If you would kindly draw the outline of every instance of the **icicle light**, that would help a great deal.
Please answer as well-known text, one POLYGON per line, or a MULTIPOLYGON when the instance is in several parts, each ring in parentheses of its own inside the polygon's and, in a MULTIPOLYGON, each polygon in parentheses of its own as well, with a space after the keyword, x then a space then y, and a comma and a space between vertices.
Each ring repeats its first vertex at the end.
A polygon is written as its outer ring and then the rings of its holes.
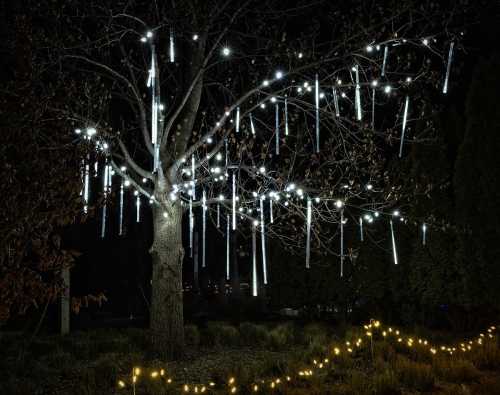
POLYGON ((190 197, 189 202, 189 235, 190 255, 191 259, 193 256, 193 240, 194 224, 193 205, 193 201, 192 197, 190 197))
POLYGON ((264 209, 263 200, 264 202, 264 198, 262 195, 260 198, 260 214, 261 236, 262 257, 263 271, 263 279, 264 285, 268 285, 267 276, 267 266, 266 255, 265 234, 264 209))
POLYGON ((119 214, 119 234, 120 236, 123 235, 123 219, 124 199, 124 181, 123 178, 120 187, 120 195, 119 214))
POLYGON ((227 220, 226 239, 226 279, 229 280, 230 278, 230 217, 231 216, 227 215, 227 220))
POLYGON ((232 229, 235 230, 236 230, 236 176, 234 172, 233 171, 232 178, 232 229))
POLYGON ((270 219, 270 223, 274 223, 273 206, 273 200, 271 199, 269 199, 269 211, 270 219))
POLYGON ((319 153, 320 131, 319 107, 319 85, 318 74, 316 74, 315 79, 315 114, 316 120, 315 118, 316 139, 316 152, 319 153))
POLYGON ((406 96, 404 111, 403 117, 402 128, 401 139, 400 144, 399 155, 400 159, 402 156, 405 134, 409 105, 409 96, 406 96))
POLYGON ((390 223, 391 234, 392 246, 393 256, 394 264, 397 265, 398 263, 398 258, 397 253, 395 236, 394 231, 393 222, 391 218, 390 223))
POLYGON ((372 98, 371 117, 371 124, 373 131, 375 128, 375 101, 376 89, 377 88, 373 87, 372 92, 372 98))
POLYGON ((340 266, 340 277, 343 277, 344 267, 344 211, 345 210, 341 209, 340 224, 340 261, 341 265, 340 266))
POLYGON ((258 297, 258 288, 257 267, 256 246, 256 228, 258 224, 256 220, 252 226, 252 296, 256 297, 257 295, 258 297))
POLYGON ((385 76, 387 60, 388 56, 388 52, 389 50, 388 46, 385 46, 384 48, 383 61, 381 75, 384 76, 385 76))
POLYGON ((359 67, 357 64, 355 67, 355 80, 356 84, 355 93, 355 99, 356 117, 358 121, 362 120, 361 99, 360 91, 359 76, 359 67))
POLYGON ((332 90, 334 105, 336 117, 338 117, 340 116, 339 109, 338 96, 337 91, 335 87, 333 87, 332 90))
POLYGON ((175 62, 175 57, 174 38, 174 33, 172 27, 170 30, 169 54, 170 62, 173 63, 175 62))
POLYGON ((192 155, 191 160, 191 167, 192 185, 192 199, 195 200, 196 198, 195 178, 195 159, 194 155, 192 155))
POLYGON ((275 134, 276 144, 275 151, 276 155, 279 155, 280 154, 280 150, 279 143, 280 145, 280 141, 279 118, 279 106, 277 102, 275 105, 275 134))
POLYGON ((360 241, 364 241, 363 224, 363 219, 361 216, 359 219, 360 236, 360 241))
POLYGON ((206 213, 207 209, 206 200, 206 194, 205 190, 203 190, 202 197, 202 267, 203 269, 206 265, 206 213))
POLYGON ((284 105, 284 109, 285 127, 285 136, 288 136, 289 134, 288 116, 288 102, 286 97, 285 96, 284 105))
POLYGON ((236 133, 239 133, 240 129, 240 109, 239 105, 236 109, 236 133))
POLYGON ((249 114, 250 126, 252 135, 254 135, 255 137, 256 132, 255 134, 255 129, 253 119, 252 113, 249 114))
POLYGON ((426 241, 427 225, 424 223, 423 222, 422 229, 422 245, 426 246, 426 241))
POLYGON ((220 228, 220 205, 218 202, 217 207, 217 215, 216 224, 217 228, 220 228))
POLYGON ((139 195, 137 195, 136 200, 136 222, 139 223, 140 221, 140 212, 141 200, 139 195))
POLYGON ((85 164, 84 179, 84 189, 83 196, 84 202, 84 206, 83 210, 86 214, 88 210, 89 196, 89 170, 90 172, 89 166, 88 157, 87 160, 85 164))
POLYGON ((306 268, 309 269, 310 267, 310 251, 311 231, 312 209, 312 202, 309 198, 307 201, 306 228, 306 268))
POLYGON ((101 223, 101 238, 105 237, 106 228, 107 208, 106 198, 107 198, 108 189, 110 185, 110 170, 109 165, 106 164, 105 167, 103 183, 104 204, 103 205, 101 223))
POLYGON ((448 85, 451 66, 452 61, 453 57, 454 44, 453 40, 450 44, 450 48, 449 49, 447 65, 445 78, 442 92, 445 94, 448 92, 448 85))

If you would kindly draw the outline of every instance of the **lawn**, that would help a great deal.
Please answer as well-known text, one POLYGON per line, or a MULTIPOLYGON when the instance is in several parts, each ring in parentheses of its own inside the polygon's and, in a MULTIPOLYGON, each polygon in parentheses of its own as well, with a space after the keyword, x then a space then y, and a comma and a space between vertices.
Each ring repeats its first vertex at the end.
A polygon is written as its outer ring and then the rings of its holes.
POLYGON ((162 362, 146 350, 148 335, 146 330, 136 328, 101 330, 74 333, 66 337, 40 336, 21 354, 23 339, 19 333, 2 333, 0 339, 1 354, 0 394, 134 394, 216 393, 341 394, 500 394, 500 348, 496 328, 488 328, 481 334, 458 337, 451 334, 430 332, 419 329, 412 331, 385 326, 377 322, 361 327, 334 328, 323 324, 310 324, 303 326, 291 323, 268 325, 242 323, 237 327, 221 322, 214 322, 201 329, 190 325, 186 326, 187 354, 181 362, 162 362))

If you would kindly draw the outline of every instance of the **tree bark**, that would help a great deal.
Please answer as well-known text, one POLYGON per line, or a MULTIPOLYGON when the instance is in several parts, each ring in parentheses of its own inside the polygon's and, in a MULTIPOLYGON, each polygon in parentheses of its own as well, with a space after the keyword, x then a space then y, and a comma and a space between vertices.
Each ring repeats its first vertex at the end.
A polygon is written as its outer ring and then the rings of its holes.
POLYGON ((182 275, 182 264, 184 253, 182 242, 182 209, 179 202, 170 202, 166 201, 167 211, 158 204, 153 208, 154 234, 154 240, 151 250, 153 267, 152 274, 152 287, 150 325, 153 349, 163 359, 169 360, 181 358, 184 352, 183 300, 182 275))

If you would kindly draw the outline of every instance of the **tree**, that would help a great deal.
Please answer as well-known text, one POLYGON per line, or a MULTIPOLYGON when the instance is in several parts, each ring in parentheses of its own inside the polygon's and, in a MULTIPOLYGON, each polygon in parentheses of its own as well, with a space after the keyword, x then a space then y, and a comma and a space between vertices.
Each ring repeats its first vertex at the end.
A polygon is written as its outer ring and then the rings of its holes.
MULTIPOLYGON (((72 68, 88 85, 96 74, 102 77, 99 97, 109 99, 109 107, 93 106, 85 114, 77 110, 88 98, 77 95, 61 110, 85 138, 88 147, 97 147, 109 167, 152 203, 154 239, 151 249, 153 264, 150 322, 155 349, 168 359, 183 354, 182 265, 184 254, 181 233, 183 215, 199 207, 215 222, 221 209, 236 230, 236 222, 248 219, 246 227, 260 226, 268 236, 278 238, 291 250, 303 252, 306 243, 295 238, 305 230, 307 201, 313 206, 312 262, 325 255, 338 256, 339 221, 343 215, 354 227, 365 212, 370 223, 375 212, 381 215, 404 195, 404 191, 393 184, 387 161, 400 148, 404 106, 395 91, 411 97, 411 108, 420 108, 428 99, 425 91, 441 84, 442 64, 454 33, 451 29, 438 43, 433 41, 442 31, 443 21, 456 11, 450 7, 407 1, 394 8, 359 1, 354 4, 298 1, 284 6, 274 0, 268 3, 194 0, 171 4, 132 4, 128 2, 89 2, 77 7, 63 7, 59 12, 66 29, 56 45, 66 68, 72 68), (272 205, 280 221, 268 221, 272 205)), ((430 120, 416 131, 405 130, 413 143, 434 137, 430 120)), ((343 263, 348 254, 347 245, 340 258, 343 263)))
POLYGON ((64 82, 64 74, 59 74, 60 80, 51 83, 43 68, 34 68, 38 55, 37 50, 43 40, 33 35, 33 21, 28 15, 14 12, 14 18, 3 20, 2 26, 5 31, 2 42, 2 70, 5 80, 0 99, 3 111, 0 138, 0 152, 3 162, 0 172, 2 182, 0 186, 2 213, 0 220, 1 237, 0 264, 0 324, 5 323, 10 317, 27 312, 30 308, 44 306, 44 313, 49 303, 54 302, 63 290, 60 273, 63 269, 72 266, 76 252, 66 250, 61 242, 61 228, 75 221, 81 211, 81 202, 79 196, 81 186, 78 175, 79 152, 75 150, 66 131, 65 120, 55 118, 51 108, 61 102, 64 93, 68 93, 68 87, 64 82))

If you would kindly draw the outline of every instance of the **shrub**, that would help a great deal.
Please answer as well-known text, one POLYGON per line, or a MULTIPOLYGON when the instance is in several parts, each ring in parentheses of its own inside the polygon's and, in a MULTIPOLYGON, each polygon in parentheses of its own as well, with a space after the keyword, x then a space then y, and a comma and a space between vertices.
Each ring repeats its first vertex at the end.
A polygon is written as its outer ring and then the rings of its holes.
POLYGON ((482 369, 496 369, 500 368, 500 348, 495 341, 485 341, 481 347, 476 344, 473 345, 473 350, 468 354, 470 359, 477 368, 482 369))
POLYGON ((328 341, 328 333, 327 329, 324 325, 313 323, 315 324, 309 324, 305 326, 302 332, 302 339, 306 345, 313 343, 321 343, 326 344, 328 341))
POLYGON ((197 326, 193 325, 186 325, 184 328, 184 333, 185 341, 186 345, 198 347, 200 343, 200 333, 197 326))
POLYGON ((372 381, 372 385, 373 393, 379 395, 397 395, 401 393, 400 386, 397 376, 393 370, 386 369, 382 372, 374 375, 372 381))
POLYGON ((33 356, 38 357, 50 354, 54 352, 58 352, 60 349, 55 339, 51 338, 46 338, 44 339, 34 339, 31 344, 29 348, 33 355, 33 356))
POLYGON ((267 328, 264 326, 246 322, 241 324, 240 324, 239 328, 241 339, 242 344, 253 346, 260 346, 265 345, 268 341, 269 337, 267 328))
POLYGON ((380 358, 382 358, 384 361, 391 362, 395 360, 397 354, 396 351, 393 346, 388 341, 382 340, 384 341, 378 341, 374 342, 374 356, 380 358))
POLYGON ((218 322, 211 322, 203 333, 203 343, 210 346, 234 346, 239 344, 239 333, 237 329, 233 326, 226 324, 218 322))
POLYGON ((444 357, 436 357, 433 362, 433 368, 438 376, 447 381, 460 383, 463 382, 468 382, 476 380, 480 375, 480 373, 476 367, 469 361, 461 358, 455 359, 444 357))
POLYGON ((430 391, 434 386, 435 378, 432 372, 431 366, 423 363, 413 362, 399 355, 395 362, 395 367, 399 380, 405 385, 413 389, 421 391, 430 391))
POLYGON ((37 393, 38 389, 36 384, 25 378, 21 378, 9 377, 4 381, 0 381, 0 393, 6 395, 10 394, 23 395, 31 395, 37 393))
POLYGON ((294 339, 294 327, 290 324, 282 324, 272 329, 269 333, 269 346, 274 349, 280 350, 293 343, 294 339))
POLYGON ((47 365, 48 367, 56 369, 63 369, 69 367, 67 366, 72 366, 73 362, 73 358, 71 354, 65 351, 58 350, 50 354, 44 356, 40 358, 40 362, 47 365))
POLYGON ((150 334, 149 330, 142 328, 128 328, 125 333, 129 340, 131 348, 137 351, 139 351, 147 349, 150 343, 150 334))
POLYGON ((107 388, 115 386, 118 375, 120 371, 119 358, 118 354, 111 353, 102 356, 97 359, 94 364, 94 369, 95 383, 96 387, 102 387, 107 388))
POLYGON ((346 379, 346 383, 350 388, 353 394, 358 394, 360 395, 365 394, 369 394, 370 392, 368 379, 366 375, 358 370, 350 370, 347 375, 346 379))

